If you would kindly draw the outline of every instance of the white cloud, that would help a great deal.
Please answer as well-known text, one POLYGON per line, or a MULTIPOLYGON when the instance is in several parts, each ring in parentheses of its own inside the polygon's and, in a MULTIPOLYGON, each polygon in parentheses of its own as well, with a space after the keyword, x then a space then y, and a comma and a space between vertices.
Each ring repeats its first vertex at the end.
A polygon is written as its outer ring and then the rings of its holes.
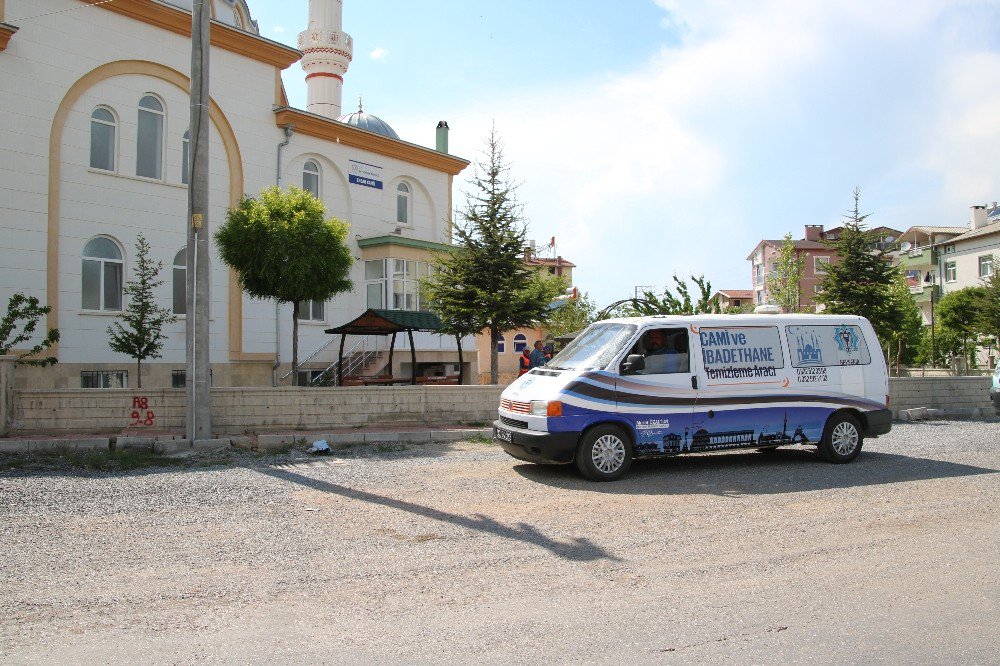
POLYGON ((388 50, 382 47, 377 47, 369 53, 370 58, 377 61, 382 61, 386 59, 388 55, 388 50))
MULTIPOLYGON (((667 285, 671 275, 708 274, 716 288, 749 288, 750 276, 745 257, 760 238, 803 233, 803 223, 835 223, 846 208, 854 185, 862 186, 868 209, 880 210, 876 223, 942 223, 927 213, 935 196, 962 218, 969 205, 1000 195, 1000 178, 989 160, 1000 152, 1000 92, 992 83, 1000 79, 1000 54, 961 53, 941 28, 942 4, 932 0, 914 2, 854 0, 819 3, 782 0, 748 3, 731 0, 656 0, 669 13, 665 22, 682 37, 678 46, 666 46, 639 70, 536 89, 505 90, 503 95, 467 108, 452 109, 452 153, 478 159, 484 138, 494 122, 504 141, 530 224, 529 239, 556 236, 560 254, 577 264, 577 282, 601 304, 630 295, 633 284, 667 285), (828 197, 821 207, 808 208, 813 190, 828 197), (939 188, 921 188, 922 180, 940 183, 939 188)), ((411 117, 396 127, 404 138, 431 143, 434 118, 411 117)), ((471 166, 456 184, 473 176, 471 166)))
POLYGON ((274 26, 273 28, 273 32, 276 33, 280 34, 285 32, 285 28, 282 26, 274 26))

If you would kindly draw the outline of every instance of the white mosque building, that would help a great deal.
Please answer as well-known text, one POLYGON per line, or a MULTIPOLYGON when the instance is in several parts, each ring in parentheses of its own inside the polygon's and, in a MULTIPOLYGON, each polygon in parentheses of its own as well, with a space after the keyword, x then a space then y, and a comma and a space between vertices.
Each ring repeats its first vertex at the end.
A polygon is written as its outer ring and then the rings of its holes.
MULTIPOLYGON (((180 317, 168 327, 163 356, 144 365, 143 387, 183 386, 185 361, 184 302, 188 146, 191 0, 0 0, 0 245, 0 300, 20 291, 52 307, 45 326, 60 329, 56 367, 18 370, 18 386, 57 388, 133 386, 134 361, 109 349, 107 328, 124 307, 123 284, 134 276, 136 238, 141 232, 151 245, 151 257, 164 263, 158 300, 180 317)), ((360 110, 341 109, 341 87, 353 54, 353 38, 341 30, 342 0, 309 0, 309 24, 294 49, 261 37, 244 0, 211 0, 210 230, 224 221, 227 208, 273 184, 308 188, 324 201, 329 215, 347 220, 356 261, 351 272, 355 290, 325 302, 306 303, 300 310, 299 355, 303 370, 314 374, 337 360, 338 346, 324 330, 349 322, 369 308, 424 310, 417 285, 435 251, 449 247, 453 180, 469 163, 447 153, 447 124, 438 125, 435 150, 401 140, 387 123, 360 110), (300 62, 309 89, 306 111, 289 107, 280 72, 300 62)), ((291 384, 298 373, 291 373, 291 306, 247 297, 212 246, 210 354, 214 386, 291 384)), ((417 332, 413 341, 421 374, 457 374, 458 352, 454 338, 417 332)), ((410 373, 406 336, 399 336, 393 373, 410 373)), ((474 339, 463 340, 466 377, 476 377, 474 339)), ((350 340, 349 345, 376 351, 385 348, 385 341, 350 340)))

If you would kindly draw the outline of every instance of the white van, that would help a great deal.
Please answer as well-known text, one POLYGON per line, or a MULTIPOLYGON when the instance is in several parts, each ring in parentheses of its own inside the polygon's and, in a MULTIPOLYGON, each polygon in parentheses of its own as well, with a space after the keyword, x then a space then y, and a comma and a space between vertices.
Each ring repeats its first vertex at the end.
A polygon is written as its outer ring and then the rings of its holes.
POLYGON ((606 320, 592 324, 544 367, 534 369, 513 382, 502 394, 493 436, 512 457, 536 463, 575 463, 588 479, 604 481, 617 479, 627 472, 634 457, 662 456, 742 448, 772 449, 784 445, 813 445, 830 462, 847 463, 859 455, 864 437, 886 434, 891 426, 886 365, 870 322, 856 315, 738 315, 657 316, 606 320))

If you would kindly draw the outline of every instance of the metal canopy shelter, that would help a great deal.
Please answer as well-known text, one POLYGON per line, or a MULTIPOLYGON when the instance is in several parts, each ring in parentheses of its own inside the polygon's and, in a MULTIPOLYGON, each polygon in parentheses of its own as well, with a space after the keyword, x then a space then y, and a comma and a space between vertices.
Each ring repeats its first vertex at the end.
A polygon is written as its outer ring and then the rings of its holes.
POLYGON ((339 350, 337 374, 339 387, 343 385, 343 354, 346 335, 391 335, 389 358, 389 367, 391 371, 396 334, 405 331, 408 335, 411 353, 411 384, 416 384, 417 364, 412 332, 417 331, 438 332, 442 327, 442 322, 437 315, 427 312, 375 309, 369 309, 354 320, 343 325, 325 330, 328 334, 340 334, 341 338, 339 350))

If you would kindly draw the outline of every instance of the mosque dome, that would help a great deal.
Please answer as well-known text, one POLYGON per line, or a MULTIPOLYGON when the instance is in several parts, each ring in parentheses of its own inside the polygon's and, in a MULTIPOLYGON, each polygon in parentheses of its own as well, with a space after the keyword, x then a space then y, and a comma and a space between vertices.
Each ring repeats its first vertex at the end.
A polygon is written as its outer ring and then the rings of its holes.
MULTIPOLYGON (((211 19, 253 34, 259 34, 257 23, 252 20, 246 0, 209 0, 211 19)), ((192 12, 193 0, 163 0, 168 4, 192 12)))
POLYGON ((361 105, 360 98, 358 111, 347 115, 340 116, 337 120, 343 123, 387 137, 398 140, 399 137, 389 124, 376 116, 364 112, 361 105))

